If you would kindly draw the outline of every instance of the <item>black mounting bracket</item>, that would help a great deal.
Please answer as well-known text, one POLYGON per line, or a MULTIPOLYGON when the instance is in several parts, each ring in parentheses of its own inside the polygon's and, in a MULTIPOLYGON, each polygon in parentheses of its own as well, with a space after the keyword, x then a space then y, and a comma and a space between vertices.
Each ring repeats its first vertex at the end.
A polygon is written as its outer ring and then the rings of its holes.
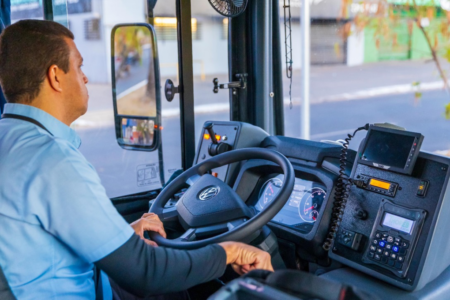
POLYGON ((175 87, 175 86, 172 80, 168 79, 167 78, 164 89, 165 95, 167 101, 170 102, 174 99, 175 94, 180 93, 180 87, 175 87))
POLYGON ((219 82, 218 78, 214 78, 213 81, 214 86, 213 91, 214 93, 218 93, 220 88, 221 89, 232 89, 233 91, 233 95, 236 95, 236 89, 246 89, 247 85, 247 78, 248 74, 246 73, 242 73, 244 74, 238 74, 234 75, 240 80, 238 81, 221 84, 219 84, 219 82))

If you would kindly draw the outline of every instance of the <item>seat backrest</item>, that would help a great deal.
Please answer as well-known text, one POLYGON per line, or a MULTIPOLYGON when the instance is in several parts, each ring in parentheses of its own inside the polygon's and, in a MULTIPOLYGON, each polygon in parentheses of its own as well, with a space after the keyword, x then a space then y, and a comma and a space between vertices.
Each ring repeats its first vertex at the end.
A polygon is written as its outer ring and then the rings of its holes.
POLYGON ((5 300, 16 300, 16 299, 10 288, 5 276, 0 266, 0 299, 5 300))

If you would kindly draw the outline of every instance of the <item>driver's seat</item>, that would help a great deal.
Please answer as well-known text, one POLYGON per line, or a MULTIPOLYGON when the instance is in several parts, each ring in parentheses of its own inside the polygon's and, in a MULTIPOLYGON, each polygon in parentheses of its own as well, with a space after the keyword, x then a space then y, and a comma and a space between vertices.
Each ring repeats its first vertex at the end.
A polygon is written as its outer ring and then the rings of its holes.
POLYGON ((5 300, 16 300, 15 296, 14 296, 3 272, 0 266, 0 299, 5 300))

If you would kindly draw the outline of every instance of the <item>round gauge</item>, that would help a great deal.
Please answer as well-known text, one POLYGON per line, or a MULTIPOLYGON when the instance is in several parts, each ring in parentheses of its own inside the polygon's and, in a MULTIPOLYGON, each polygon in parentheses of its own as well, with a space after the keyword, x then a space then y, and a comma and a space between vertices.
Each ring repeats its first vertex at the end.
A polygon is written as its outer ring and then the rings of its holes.
POLYGON ((264 184, 262 189, 260 195, 258 203, 259 208, 264 209, 274 198, 280 189, 283 183, 282 179, 277 178, 273 178, 271 179, 270 179, 264 184))
POLYGON ((316 221, 319 215, 319 212, 324 199, 325 199, 326 193, 322 188, 315 187, 310 190, 306 192, 301 200, 300 204, 298 207, 298 211, 300 216, 305 222, 312 223, 316 221))

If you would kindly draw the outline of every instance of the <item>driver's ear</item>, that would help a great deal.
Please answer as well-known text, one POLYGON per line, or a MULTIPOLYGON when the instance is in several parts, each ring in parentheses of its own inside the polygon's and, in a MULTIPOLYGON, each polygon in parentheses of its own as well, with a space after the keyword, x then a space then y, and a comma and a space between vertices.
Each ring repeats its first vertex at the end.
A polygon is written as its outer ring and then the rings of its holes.
POLYGON ((47 72, 47 77, 50 87, 54 90, 58 92, 62 92, 63 91, 62 82, 62 77, 64 73, 57 65, 51 65, 47 72))

